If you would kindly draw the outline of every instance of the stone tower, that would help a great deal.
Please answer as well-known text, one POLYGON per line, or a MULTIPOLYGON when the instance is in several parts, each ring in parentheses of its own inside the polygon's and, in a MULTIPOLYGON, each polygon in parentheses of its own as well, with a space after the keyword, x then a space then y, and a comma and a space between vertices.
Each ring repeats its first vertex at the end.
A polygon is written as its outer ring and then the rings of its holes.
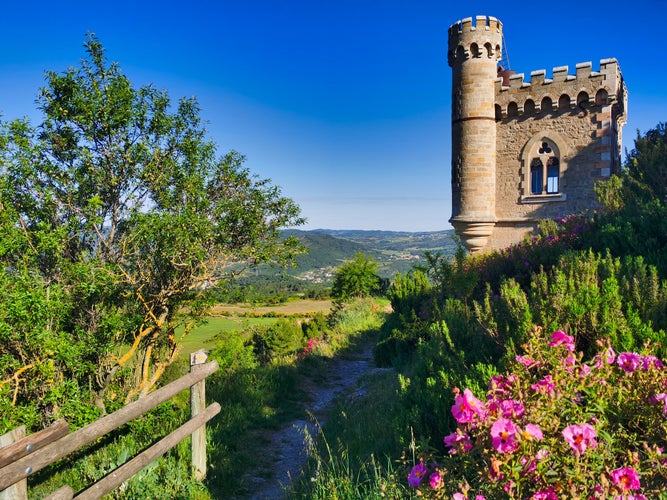
POLYGON ((485 247, 495 225, 496 161, 495 81, 498 75, 498 65, 502 52, 502 23, 494 17, 477 16, 475 20, 468 18, 451 25, 448 35, 448 61, 453 73, 452 98, 452 217, 450 221, 461 238, 463 243, 473 253, 485 247))

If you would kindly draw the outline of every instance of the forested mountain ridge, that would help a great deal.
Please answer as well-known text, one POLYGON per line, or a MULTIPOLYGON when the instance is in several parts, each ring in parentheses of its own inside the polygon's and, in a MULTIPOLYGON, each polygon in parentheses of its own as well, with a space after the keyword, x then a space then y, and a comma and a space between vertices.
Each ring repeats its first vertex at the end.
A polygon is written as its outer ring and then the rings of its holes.
POLYGON ((297 236, 308 249, 308 253, 297 258, 297 267, 288 271, 292 275, 302 277, 307 276, 316 270, 339 267, 345 260, 351 259, 359 251, 374 258, 379 264, 378 269, 381 276, 390 278, 399 272, 406 272, 416 264, 424 260, 423 256, 425 251, 436 252, 451 255, 455 252, 456 246, 453 238, 453 229, 433 232, 410 232, 318 229, 309 231, 291 229, 283 233, 297 236))

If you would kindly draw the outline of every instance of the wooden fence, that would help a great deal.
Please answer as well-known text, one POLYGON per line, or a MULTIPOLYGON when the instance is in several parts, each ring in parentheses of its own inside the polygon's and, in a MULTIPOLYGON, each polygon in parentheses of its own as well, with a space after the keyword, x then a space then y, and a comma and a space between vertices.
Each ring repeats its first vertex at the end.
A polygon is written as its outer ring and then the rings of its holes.
POLYGON ((56 422, 46 429, 26 437, 24 426, 0 437, 0 500, 22 500, 27 498, 27 477, 147 412, 189 387, 191 398, 191 418, 183 425, 106 476, 75 496, 71 487, 66 485, 45 498, 50 500, 79 499, 97 499, 110 492, 186 438, 191 435, 192 467, 194 478, 201 481, 206 476, 206 439, 205 424, 221 411, 218 402, 205 407, 205 378, 219 369, 216 361, 206 363, 206 355, 202 350, 192 354, 190 373, 117 411, 71 433, 67 422, 61 420, 56 422))

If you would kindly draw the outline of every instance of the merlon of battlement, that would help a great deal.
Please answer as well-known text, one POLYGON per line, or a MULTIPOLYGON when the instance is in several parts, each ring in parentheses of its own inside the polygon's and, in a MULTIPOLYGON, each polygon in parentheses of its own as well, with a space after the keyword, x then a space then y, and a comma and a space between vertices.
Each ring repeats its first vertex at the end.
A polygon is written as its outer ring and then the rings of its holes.
POLYGON ((492 16, 479 15, 474 18, 470 17, 462 19, 451 25, 448 31, 450 36, 473 31, 485 30, 492 31, 500 31, 502 28, 502 23, 496 18, 492 16))

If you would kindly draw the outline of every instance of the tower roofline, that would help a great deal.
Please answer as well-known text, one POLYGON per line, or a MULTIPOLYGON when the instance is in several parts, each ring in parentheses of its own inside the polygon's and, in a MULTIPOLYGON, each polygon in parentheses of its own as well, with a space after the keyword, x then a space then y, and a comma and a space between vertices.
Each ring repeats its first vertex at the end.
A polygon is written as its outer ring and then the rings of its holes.
POLYGON ((474 18, 472 17, 468 17, 460 20, 450 26, 448 31, 450 36, 454 36, 460 34, 473 31, 485 30, 492 31, 502 31, 502 22, 498 19, 496 17, 483 15, 479 15, 474 18))

